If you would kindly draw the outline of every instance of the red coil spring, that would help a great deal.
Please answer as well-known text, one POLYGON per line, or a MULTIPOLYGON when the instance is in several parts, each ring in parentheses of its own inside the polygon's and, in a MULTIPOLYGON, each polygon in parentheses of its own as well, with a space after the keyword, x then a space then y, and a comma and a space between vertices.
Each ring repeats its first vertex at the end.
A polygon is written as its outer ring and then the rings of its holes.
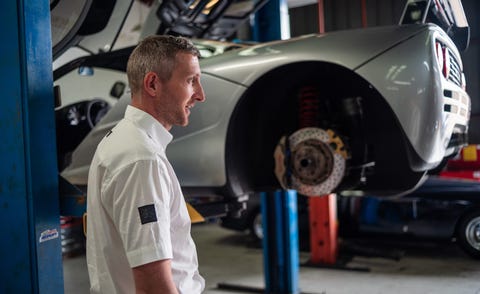
POLYGON ((319 95, 319 91, 315 87, 311 86, 306 86, 301 88, 299 92, 299 127, 301 128, 318 126, 319 122, 319 112, 320 108, 319 95))

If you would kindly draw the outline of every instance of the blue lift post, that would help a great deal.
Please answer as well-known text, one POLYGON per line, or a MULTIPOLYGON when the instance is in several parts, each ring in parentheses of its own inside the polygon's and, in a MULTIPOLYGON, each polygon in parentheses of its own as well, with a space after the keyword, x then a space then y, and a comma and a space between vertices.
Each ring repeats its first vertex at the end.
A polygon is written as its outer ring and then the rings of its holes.
POLYGON ((217 284, 219 289, 256 293, 277 294, 299 294, 299 252, 298 229, 297 196, 297 192, 293 190, 280 190, 273 192, 264 192, 260 193, 261 201, 261 209, 263 229, 263 241, 264 275, 265 289, 260 288, 224 283, 217 284))
POLYGON ((2 2, 0 22, 3 40, 0 50, 0 85, 2 96, 0 111, 0 163, 0 224, 2 240, 0 254, 0 293, 64 293, 63 280, 57 171, 56 157, 51 38, 49 0, 6 0, 2 2))
MULTIPOLYGON (((248 292, 279 294, 299 294, 299 254, 298 235, 297 194, 294 190, 283 191, 261 192, 261 207, 264 237, 263 242, 265 289, 233 285, 221 283, 217 286, 222 289, 236 290, 248 292)), ((286 0, 269 0, 255 15, 255 20, 252 29, 252 40, 261 42, 278 40, 290 37, 290 33, 288 17, 288 8, 286 0)))
MULTIPOLYGON (((265 284, 265 293, 285 294, 288 293, 299 293, 299 263, 297 201, 297 192, 290 190, 286 191, 261 192, 261 205, 263 229, 264 234, 263 243, 264 268, 265 284)), ((255 21, 252 30, 252 40, 262 42, 284 39, 290 37, 290 31, 288 17, 288 6, 286 0, 270 0, 267 4, 260 9, 255 15, 255 21)))
POLYGON ((263 230, 264 235, 263 240, 264 271, 265 281, 265 293, 286 294, 295 294, 299 293, 299 256, 298 233, 297 202, 297 192, 292 190, 272 192, 265 192, 261 193, 261 207, 263 230))
POLYGON ((254 23, 252 27, 252 41, 263 42, 285 39, 290 37, 290 32, 287 0, 269 0, 259 11, 254 14, 254 23))

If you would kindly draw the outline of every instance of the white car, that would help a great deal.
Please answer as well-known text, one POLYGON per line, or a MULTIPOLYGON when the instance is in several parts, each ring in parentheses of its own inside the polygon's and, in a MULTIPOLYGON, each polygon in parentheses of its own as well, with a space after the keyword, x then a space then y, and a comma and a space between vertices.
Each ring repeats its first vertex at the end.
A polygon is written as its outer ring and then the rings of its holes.
MULTIPOLYGON (((174 139, 167 150, 167 154, 187 195, 218 195, 228 200, 240 199, 254 191, 267 191, 283 188, 292 188, 313 196, 343 190, 351 190, 379 195, 399 194, 416 188, 429 170, 435 168, 446 158, 454 154, 465 144, 470 113, 470 99, 465 90, 465 81, 459 49, 467 49, 469 28, 459 0, 441 1, 408 1, 400 25, 333 32, 321 35, 312 35, 255 45, 233 50, 201 60, 202 82, 206 95, 206 102, 196 106, 191 115, 189 127, 171 129, 174 139)), ((80 136, 80 142, 62 160, 62 176, 73 184, 81 187, 86 185, 89 165, 98 142, 122 117, 129 100, 128 90, 111 108, 93 108, 93 113, 86 107, 83 114, 93 129, 80 136)), ((59 85, 66 73, 84 69, 94 69, 93 74, 108 70, 124 76, 127 59, 133 47, 82 57, 55 70, 55 80, 59 85)), ((179 21, 166 28, 159 20, 165 32, 197 37, 194 22, 184 25, 179 21)), ((116 91, 125 87, 125 82, 113 80, 103 83, 117 97, 124 91, 116 91)), ((168 1, 164 1, 153 15, 168 14, 168 1)), ((188 15, 190 7, 185 7, 181 15, 188 15)), ((62 95, 83 95, 81 91, 62 95)), ((68 114, 68 105, 61 110, 68 114)), ((59 146, 64 142, 59 135, 59 146)))

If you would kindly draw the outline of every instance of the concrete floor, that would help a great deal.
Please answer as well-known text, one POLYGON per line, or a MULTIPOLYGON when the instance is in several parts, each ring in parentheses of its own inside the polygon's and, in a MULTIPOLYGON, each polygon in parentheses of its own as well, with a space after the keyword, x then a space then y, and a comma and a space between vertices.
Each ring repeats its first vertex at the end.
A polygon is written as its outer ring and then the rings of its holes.
MULTIPOLYGON (((431 293, 480 294, 480 261, 471 259, 460 251, 454 243, 432 243, 398 244, 390 242, 382 245, 384 249, 402 250, 403 257, 398 260, 388 258, 357 256, 345 265, 349 268, 362 268, 370 271, 358 271, 307 267, 301 266, 299 282, 301 293, 355 294, 395 293, 422 294, 431 293)), ((206 280, 206 288, 204 293, 218 294, 237 293, 253 293, 246 291, 219 290, 218 285, 222 283, 258 288, 264 288, 262 249, 252 245, 251 240, 244 234, 227 230, 213 223, 197 224, 192 227, 192 234, 197 246, 201 273, 206 280)), ((65 294, 79 294, 88 293, 89 285, 84 254, 64 259, 65 294)), ((309 254, 303 251, 299 256, 302 264, 308 260, 309 254)), ((370 248, 375 247, 370 243, 370 248)))

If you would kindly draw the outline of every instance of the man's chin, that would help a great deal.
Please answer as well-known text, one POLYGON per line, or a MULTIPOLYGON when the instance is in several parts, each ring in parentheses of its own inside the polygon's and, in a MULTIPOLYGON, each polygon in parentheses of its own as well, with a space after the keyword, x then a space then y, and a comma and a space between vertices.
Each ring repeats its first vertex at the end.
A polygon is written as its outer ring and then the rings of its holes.
POLYGON ((184 127, 188 126, 189 122, 188 118, 187 120, 185 120, 176 124, 178 126, 184 127))

